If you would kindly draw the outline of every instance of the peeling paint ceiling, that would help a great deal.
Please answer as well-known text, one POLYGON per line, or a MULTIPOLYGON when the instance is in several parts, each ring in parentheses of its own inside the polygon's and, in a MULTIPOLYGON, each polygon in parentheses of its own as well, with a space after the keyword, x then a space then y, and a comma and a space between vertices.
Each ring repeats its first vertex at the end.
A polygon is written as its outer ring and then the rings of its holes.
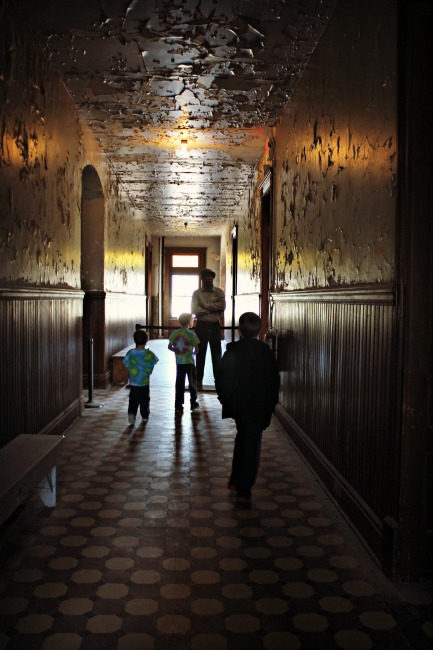
POLYGON ((65 3, 54 0, 21 0, 16 4, 24 19, 38 37, 53 66, 61 75, 76 105, 96 136, 113 170, 138 210, 150 221, 155 234, 219 234, 247 188, 273 126, 287 103, 330 16, 336 0, 75 0, 65 3))

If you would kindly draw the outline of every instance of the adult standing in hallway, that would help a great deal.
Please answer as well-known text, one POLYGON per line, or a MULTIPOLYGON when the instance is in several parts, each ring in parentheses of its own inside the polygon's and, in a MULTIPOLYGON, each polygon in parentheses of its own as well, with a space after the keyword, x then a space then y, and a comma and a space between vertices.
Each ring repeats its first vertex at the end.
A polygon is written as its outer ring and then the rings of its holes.
POLYGON ((206 356, 208 343, 210 347, 214 379, 221 359, 221 329, 220 322, 226 305, 224 292, 219 287, 214 287, 213 283, 216 273, 210 269, 205 269, 201 271, 201 287, 195 291, 192 296, 191 311, 196 317, 196 326, 195 330, 200 342, 199 351, 196 358, 197 374, 197 388, 203 388, 203 380, 206 356))

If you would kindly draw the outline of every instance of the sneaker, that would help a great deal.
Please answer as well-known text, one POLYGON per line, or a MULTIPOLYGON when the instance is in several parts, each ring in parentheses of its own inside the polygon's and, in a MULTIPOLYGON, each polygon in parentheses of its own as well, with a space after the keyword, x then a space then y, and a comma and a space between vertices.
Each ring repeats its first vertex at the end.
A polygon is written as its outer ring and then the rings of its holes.
POLYGON ((196 411, 200 409, 200 406, 198 402, 194 402, 196 403, 191 404, 191 411, 196 411))
POLYGON ((136 418, 134 414, 130 413, 128 413, 128 421, 129 425, 134 425, 135 423, 136 418))

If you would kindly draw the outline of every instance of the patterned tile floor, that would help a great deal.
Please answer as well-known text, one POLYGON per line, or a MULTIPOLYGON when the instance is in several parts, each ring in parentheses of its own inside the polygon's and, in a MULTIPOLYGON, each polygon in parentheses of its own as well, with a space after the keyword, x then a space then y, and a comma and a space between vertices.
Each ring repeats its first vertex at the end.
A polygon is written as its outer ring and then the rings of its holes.
POLYGON ((433 647, 432 591, 429 585, 394 585, 378 570, 275 421, 264 435, 260 471, 250 508, 238 506, 226 487, 235 431, 233 421, 220 418, 220 405, 213 391, 200 394, 201 411, 174 417, 174 362, 163 341, 151 341, 150 346, 161 359, 152 378, 150 420, 129 430, 126 417, 128 389, 124 386, 95 392, 95 400, 104 401, 102 408, 86 409, 83 417, 68 431, 58 471, 58 503, 54 509, 45 508, 35 497, 0 529, 2 556, 0 588, 0 649, 21 650, 366 650, 423 649, 433 647))

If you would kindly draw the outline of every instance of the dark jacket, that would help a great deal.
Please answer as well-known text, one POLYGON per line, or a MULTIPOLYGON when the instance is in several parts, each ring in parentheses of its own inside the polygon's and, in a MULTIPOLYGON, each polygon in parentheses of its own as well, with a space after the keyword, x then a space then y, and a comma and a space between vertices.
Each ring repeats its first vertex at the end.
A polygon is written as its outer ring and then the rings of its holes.
POLYGON ((222 418, 252 419, 263 424, 263 429, 269 426, 274 407, 278 403, 280 379, 277 364, 269 347, 257 339, 241 339, 236 342, 228 344, 226 351, 221 360, 217 375, 215 384, 218 397, 222 405, 222 418))

